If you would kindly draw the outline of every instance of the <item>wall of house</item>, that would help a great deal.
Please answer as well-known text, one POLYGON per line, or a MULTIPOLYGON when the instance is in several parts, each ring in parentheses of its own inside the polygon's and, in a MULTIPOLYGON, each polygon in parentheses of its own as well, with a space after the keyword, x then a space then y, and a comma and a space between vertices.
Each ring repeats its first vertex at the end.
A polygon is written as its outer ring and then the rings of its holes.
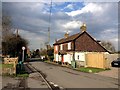
POLYGON ((54 54, 54 61, 58 61, 58 54, 54 54))
POLYGON ((75 52, 75 60, 81 61, 85 61, 85 53, 83 52, 75 52))
POLYGON ((60 46, 56 45, 54 47, 54 54, 57 54, 59 49, 59 47, 60 46))
POLYGON ((83 52, 75 52, 75 59, 77 67, 85 66, 85 62, 86 64, 85 59, 85 53, 83 52))
POLYGON ((72 59, 73 55, 71 54, 67 54, 65 55, 64 56, 64 62, 69 62, 67 63, 71 64, 71 62, 73 58, 72 59))
POLYGON ((75 50, 78 51, 82 51, 95 52, 104 52, 107 50, 103 49, 103 47, 94 40, 91 36, 86 33, 84 33, 84 34, 80 36, 80 37, 75 40, 75 50))

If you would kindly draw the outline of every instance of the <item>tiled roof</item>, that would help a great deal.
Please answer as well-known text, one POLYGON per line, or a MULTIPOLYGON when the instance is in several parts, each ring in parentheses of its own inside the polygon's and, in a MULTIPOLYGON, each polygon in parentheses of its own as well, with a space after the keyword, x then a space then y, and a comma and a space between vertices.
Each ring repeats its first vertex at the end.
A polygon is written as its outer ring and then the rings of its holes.
POLYGON ((54 44, 54 45, 63 43, 67 42, 72 41, 77 38, 80 34, 81 34, 83 33, 78 33, 73 35, 72 35, 67 38, 63 38, 59 40, 55 43, 54 44))
POLYGON ((84 32, 78 33, 68 37, 69 38, 63 38, 59 40, 55 43, 52 45, 57 45, 65 43, 72 41, 76 41, 79 37, 80 41, 79 40, 80 46, 79 48, 79 46, 76 42, 75 46, 76 44, 75 48, 76 46, 75 51, 79 50, 77 51, 85 51, 98 52, 109 52, 95 40, 94 39, 94 38, 89 35, 85 30, 84 32), (85 41, 88 40, 90 41, 85 41))

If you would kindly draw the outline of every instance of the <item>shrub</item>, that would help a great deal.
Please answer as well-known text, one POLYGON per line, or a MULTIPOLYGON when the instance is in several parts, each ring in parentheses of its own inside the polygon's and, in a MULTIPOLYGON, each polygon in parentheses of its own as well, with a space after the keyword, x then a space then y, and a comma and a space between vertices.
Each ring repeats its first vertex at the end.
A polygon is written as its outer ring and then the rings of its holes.
POLYGON ((57 61, 59 62, 57 63, 61 65, 63 63, 61 61, 57 61))
POLYGON ((68 65, 70 63, 66 62, 65 61, 65 65, 68 65))

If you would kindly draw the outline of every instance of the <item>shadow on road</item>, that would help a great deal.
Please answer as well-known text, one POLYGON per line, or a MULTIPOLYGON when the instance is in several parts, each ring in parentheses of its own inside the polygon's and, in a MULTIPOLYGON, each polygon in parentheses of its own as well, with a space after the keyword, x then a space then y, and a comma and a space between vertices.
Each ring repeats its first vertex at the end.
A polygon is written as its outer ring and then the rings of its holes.
POLYGON ((43 62, 45 60, 38 58, 29 58, 29 60, 28 58, 26 62, 43 62))

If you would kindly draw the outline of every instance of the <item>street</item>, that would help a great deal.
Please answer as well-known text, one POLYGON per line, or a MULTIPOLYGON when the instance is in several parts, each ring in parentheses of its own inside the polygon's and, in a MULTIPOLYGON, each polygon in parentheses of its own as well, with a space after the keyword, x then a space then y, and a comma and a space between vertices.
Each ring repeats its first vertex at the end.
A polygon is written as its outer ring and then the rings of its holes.
POLYGON ((73 70, 68 68, 57 66, 50 64, 38 61, 34 62, 30 62, 30 64, 42 72, 46 75, 46 79, 50 82, 52 82, 56 84, 60 87, 67 88, 118 88, 118 81, 117 79, 108 77, 102 76, 95 74, 89 73, 85 73, 73 70))

